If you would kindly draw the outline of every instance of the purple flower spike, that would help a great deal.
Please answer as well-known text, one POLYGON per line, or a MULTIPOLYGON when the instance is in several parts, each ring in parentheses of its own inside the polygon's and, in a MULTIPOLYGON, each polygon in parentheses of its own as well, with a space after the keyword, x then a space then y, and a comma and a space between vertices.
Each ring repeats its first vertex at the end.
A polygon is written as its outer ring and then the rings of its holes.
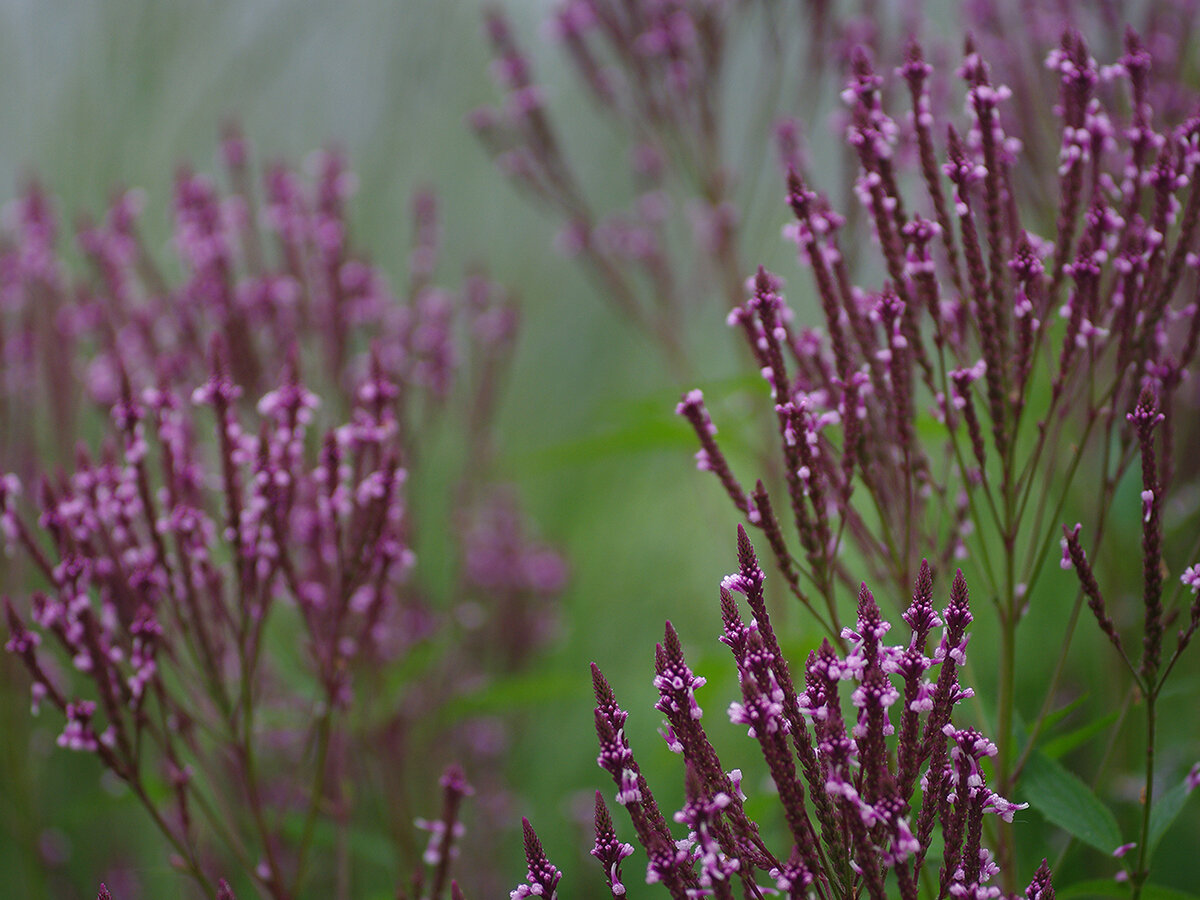
POLYGON ((1143 519, 1143 567, 1144 633, 1141 672, 1149 684, 1154 684, 1158 674, 1164 628, 1162 597, 1163 584, 1162 567, 1162 495, 1155 443, 1155 430, 1165 421, 1165 415, 1159 410, 1158 399, 1152 389, 1148 387, 1143 389, 1137 404, 1126 417, 1134 427, 1141 452, 1144 514, 1143 519))
POLYGON ((715 472, 736 507, 744 513, 749 514, 750 506, 745 493, 729 466, 715 439, 717 430, 705 405, 702 392, 696 388, 685 394, 676 408, 676 414, 686 418, 695 431, 701 444, 701 450, 696 453, 697 469, 715 472))
POLYGON ((626 889, 621 879, 621 862, 635 851, 632 845, 619 841, 608 810, 601 793, 597 790, 595 798, 595 844, 590 853, 601 863, 612 895, 617 900, 625 896, 626 889))
POLYGON ((1055 896, 1050 870, 1047 862, 1044 858, 1025 893, 1026 900, 1054 900, 1055 896))
POLYGON ((933 605, 933 582, 932 571, 927 560, 923 558, 914 588, 911 604, 902 617, 912 630, 912 644, 923 647, 932 629, 943 625, 933 605))
POLYGON ((750 630, 742 620, 735 600, 729 590, 723 585, 721 589, 721 604, 722 616, 725 627, 724 633, 719 639, 731 648, 736 662, 740 668, 747 652, 750 630))
POLYGON ((534 830, 527 819, 523 819, 524 844, 528 870, 525 884, 520 885, 510 893, 511 900, 523 900, 530 897, 537 897, 543 900, 554 900, 557 896, 557 887, 561 877, 560 871, 550 863, 534 830))
POLYGON ((706 683, 706 679, 693 674, 684 661, 678 635, 668 621, 666 625, 664 643, 656 647, 656 666, 658 673, 654 680, 655 687, 659 690, 661 698, 656 707, 670 718, 680 717, 698 720, 702 717, 702 710, 696 702, 694 691, 706 683))
POLYGON ((1064 526, 1063 551, 1063 562, 1065 567, 1073 567, 1077 574, 1089 606, 1101 629, 1119 652, 1123 652, 1120 638, 1114 623, 1107 613, 1106 605, 1086 554, 1080 541, 1081 524, 1077 523, 1071 530, 1064 526))
POLYGON ((633 754, 624 737, 622 729, 613 727, 613 718, 604 715, 601 709, 596 709, 596 727, 600 745, 600 754, 597 760, 598 765, 610 773, 619 787, 615 799, 618 804, 626 806, 632 803, 640 803, 643 799, 640 782, 640 776, 633 759, 633 754))
POLYGON ((699 882, 702 889, 713 891, 718 896, 730 896, 729 881, 740 868, 740 859, 727 857, 718 839, 723 811, 734 801, 725 792, 709 797, 703 779, 690 764, 686 771, 685 783, 687 800, 684 806, 674 817, 675 821, 690 829, 688 839, 693 848, 692 852, 699 864, 699 882))
POLYGON ((427 846, 422 858, 424 863, 433 868, 433 879, 427 896, 432 900, 440 898, 448 882, 451 864, 458 854, 458 844, 465 832, 465 827, 459 819, 460 806, 464 798, 473 794, 474 790, 467 782, 463 770, 457 765, 452 763, 438 780, 443 789, 443 808, 441 818, 435 821, 416 819, 416 826, 430 834, 427 846))

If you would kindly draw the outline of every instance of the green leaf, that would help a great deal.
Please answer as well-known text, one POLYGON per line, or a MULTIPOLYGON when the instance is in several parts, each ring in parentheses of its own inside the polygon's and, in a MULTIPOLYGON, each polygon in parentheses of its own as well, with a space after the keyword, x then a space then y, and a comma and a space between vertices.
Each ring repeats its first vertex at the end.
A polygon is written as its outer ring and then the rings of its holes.
POLYGON ((1048 713, 1043 721, 1042 726, 1040 730, 1042 734, 1047 734, 1061 721, 1072 712, 1085 702, 1089 695, 1085 693, 1076 698, 1062 707, 1048 713))
POLYGON ((1181 812, 1191 791, 1185 780, 1181 782, 1161 796, 1152 806, 1150 815, 1147 853, 1152 856, 1157 844, 1164 835, 1181 812))
POLYGON ((453 698, 439 711, 438 716, 450 721, 462 716, 486 714, 532 707, 574 696, 581 690, 581 681, 577 671, 549 670, 525 673, 494 679, 481 686, 478 690, 453 698))
POLYGON ((1049 822, 1060 827, 1078 839, 1109 855, 1123 842, 1118 825, 1112 813, 1084 782, 1041 752, 1031 755, 1021 779, 1021 784, 1025 797, 1049 822))
MULTIPOLYGON (((1056 890, 1057 900, 1083 900, 1083 898, 1115 898, 1115 900, 1128 900, 1131 894, 1129 883, 1118 882, 1111 879, 1094 879, 1076 883, 1065 888, 1056 890)), ((1142 887, 1141 900, 1200 900, 1196 895, 1165 886, 1147 883, 1142 887)))
POLYGON ((604 430, 582 438, 565 441, 530 454, 520 460, 520 464, 532 470, 541 470, 566 467, 606 459, 668 449, 696 449, 697 445, 695 435, 686 424, 675 420, 664 413, 660 421, 648 421, 604 430))
POLYGON ((1081 898, 1118 898, 1118 900, 1127 900, 1130 895, 1129 884, 1117 882, 1113 879, 1091 879, 1086 881, 1076 883, 1065 888, 1056 888, 1055 895, 1058 900, 1081 900, 1081 898))
POLYGON ((1075 748, 1086 743, 1096 735, 1104 731, 1119 718, 1120 710, 1115 710, 1072 731, 1046 741, 1040 748, 1041 752, 1051 759, 1057 760, 1075 748))

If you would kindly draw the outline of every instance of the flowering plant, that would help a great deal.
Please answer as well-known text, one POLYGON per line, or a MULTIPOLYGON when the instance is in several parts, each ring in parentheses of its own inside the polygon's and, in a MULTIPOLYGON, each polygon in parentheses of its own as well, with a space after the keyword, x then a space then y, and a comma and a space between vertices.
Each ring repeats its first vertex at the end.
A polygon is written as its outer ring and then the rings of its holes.
MULTIPOLYGON (((842 605, 860 569, 898 593, 911 583, 923 554, 931 551, 936 569, 961 561, 994 602, 999 632, 995 781, 1003 796, 1016 791, 1026 770, 1048 771, 1038 745, 1052 723, 1085 591, 1077 593, 1041 707, 1027 729, 1017 710, 1020 623, 1054 592, 1046 577, 1062 512, 1082 505, 1100 536, 1139 444, 1121 417, 1148 388, 1164 412, 1191 397, 1182 387, 1194 363, 1200 327, 1197 287, 1200 141, 1185 46, 1170 25, 1188 20, 1186 2, 1146 12, 1140 33, 1101 15, 1095 29, 1117 60, 1101 66, 1073 22, 1097 24, 1070 3, 1050 13, 1028 3, 1019 24, 994 4, 971 4, 963 14, 980 32, 967 40, 955 84, 937 75, 917 40, 903 45, 863 21, 833 16, 823 3, 811 10, 845 70, 844 110, 832 120, 854 198, 838 212, 819 161, 802 152, 788 123, 777 134, 793 222, 784 232, 810 271, 824 327, 807 327, 784 298, 784 279, 760 267, 740 302, 737 253, 717 243, 707 249, 725 296, 736 298, 728 323, 740 332, 771 393, 767 418, 778 449, 750 490, 743 487, 700 390, 686 392, 677 408, 698 437, 697 467, 713 472, 747 524, 761 529, 785 585, 834 642, 841 642, 842 605), (1032 74, 1022 54, 1044 52, 1044 74, 1032 74), (1046 129, 1047 88, 1058 94, 1053 127, 1046 129), (957 90, 963 95, 965 122, 947 112, 957 90), (902 96, 908 115, 893 117, 902 96)), ((692 49, 729 46, 733 22, 699 3, 633 4, 628 12, 598 0, 564 4, 554 28, 590 89, 635 140, 670 148, 688 125, 724 126, 688 111, 704 108, 721 67, 692 49), (648 113, 622 118, 628 97, 661 85, 673 95, 660 116, 650 102, 627 106, 648 113), (638 69, 676 61, 685 77, 638 82, 638 69), (626 32, 647 59, 623 55, 607 45, 626 32), (606 101, 603 85, 620 85, 606 101)), ((475 121, 508 173, 550 203, 571 172, 530 67, 500 19, 488 20, 500 80, 511 92, 504 113, 475 121)), ((601 269, 604 230, 582 214, 565 247, 601 269)), ((1146 491, 1159 504, 1175 460, 1174 418, 1166 412, 1159 479, 1146 491)), ((1014 890, 1017 864, 1010 828, 1000 827, 996 846, 1006 891, 1014 890)), ((1108 852, 1121 843, 1113 817, 1086 787, 1079 785, 1106 828, 1090 843, 1108 852)), ((1163 609, 1147 599, 1147 635, 1162 631, 1163 609)), ((1154 791, 1148 779, 1140 817, 1148 822, 1154 791)), ((1077 835, 1084 830, 1059 811, 1044 810, 1077 835)), ((697 131, 672 162, 705 144, 697 131)), ((1146 881, 1148 855, 1139 862, 1134 892, 1146 881)), ((935 39, 929 58, 943 62, 949 51, 935 39)), ((679 353, 655 332, 668 358, 679 353)), ((633 247, 659 248, 649 237, 633 247)), ((659 265, 667 253, 645 255, 659 265)))
POLYGON ((353 670, 401 655, 425 634, 412 624, 428 615, 410 601, 397 601, 415 560, 406 537, 405 470, 399 465, 396 422, 386 401, 394 389, 378 374, 360 387, 353 421, 326 434, 315 457, 306 449, 317 400, 293 375, 259 401, 260 426, 246 429, 236 408, 239 393, 218 357, 212 377, 194 392, 190 402, 212 409, 214 440, 201 442, 178 394, 152 388, 136 400, 126 386, 113 414, 121 451, 95 460, 82 454, 75 474, 59 484, 43 482, 39 526, 51 543, 50 552, 12 507, 15 479, 6 479, 3 508, 5 530, 36 564, 50 589, 32 596, 32 629, 9 601, 4 608, 11 636, 5 648, 22 659, 32 679, 34 710, 47 701, 66 717, 58 745, 93 754, 136 794, 177 853, 179 864, 211 891, 201 847, 213 835, 273 897, 293 897, 303 882, 317 816, 322 807, 345 803, 331 750, 345 743, 355 696, 353 670), (52 640, 90 691, 80 695, 41 649, 44 637, 52 640), (296 684, 280 676, 280 664, 300 661, 277 645, 286 634, 298 643, 308 677, 296 684), (301 823, 298 839, 284 839, 271 808, 295 809, 301 823), (157 799, 151 785, 161 778, 169 788, 167 799, 157 799), (216 448, 216 461, 205 461, 206 444, 216 448), (268 733, 304 739, 263 740, 268 733))
MULTIPOLYGON (((939 171, 927 85, 931 70, 914 42, 896 76, 907 84, 912 110, 906 136, 883 109, 883 81, 860 51, 844 96, 852 112, 846 138, 862 169, 855 185, 888 278, 879 289, 854 287, 841 249, 843 220, 795 169, 788 176, 788 202, 797 221, 786 230, 814 277, 826 331, 798 327, 781 294, 782 280, 759 268, 751 299, 730 314, 729 323, 743 332, 772 394, 787 501, 774 503, 761 478, 751 493, 742 488, 716 441, 716 429, 698 390, 686 394, 678 408, 700 438, 699 467, 713 471, 748 522, 762 529, 791 591, 832 634, 837 631, 836 591, 853 585, 842 556, 848 542, 878 579, 904 584, 916 565, 917 547, 936 546, 941 566, 972 551, 1000 619, 997 781, 1001 792, 1011 792, 1032 753, 1057 688, 1057 673, 1025 747, 1017 747, 1013 731, 1018 625, 1028 612, 1052 550, 1058 514, 1073 497, 1081 470, 1095 477, 1093 513, 1102 532, 1111 502, 1137 448, 1119 415, 1147 385, 1170 404, 1195 356, 1200 316, 1194 293, 1200 194, 1195 188, 1200 132, 1193 118, 1166 134, 1153 130, 1146 95, 1147 54, 1132 31, 1122 60, 1101 71, 1076 32, 1067 31, 1047 62, 1061 77, 1060 203, 1052 241, 1037 235, 1025 221, 1016 185, 1023 163, 999 113, 1008 89, 991 84, 988 67, 969 43, 959 76, 965 81, 969 126, 964 137, 948 127, 945 163, 939 171), (1096 91, 1103 78, 1128 84, 1133 118, 1123 130, 1096 91), (933 218, 924 218, 903 194, 900 167, 906 143, 933 218), (776 508, 789 511, 804 554, 792 554, 776 508), (922 394, 933 405, 929 417, 922 410, 922 394)), ((1056 672, 1060 673, 1083 594, 1078 595, 1056 672)), ((1168 427, 1164 461, 1172 454, 1168 427)))
MULTIPOLYGON (((516 493, 493 479, 491 422, 517 326, 517 308, 496 284, 473 272, 458 293, 433 285, 440 238, 433 196, 422 192, 415 202, 409 284, 402 298, 350 242, 346 205, 354 183, 338 152, 318 153, 311 181, 282 163, 267 167, 260 210, 251 182, 247 142, 232 132, 222 144, 231 190, 185 168, 176 179, 173 241, 180 277, 158 267, 140 232, 138 193, 120 193, 102 224, 83 224, 78 243, 93 272, 78 277, 57 242, 51 201, 36 184, 9 208, 10 239, 0 247, 3 336, 13 354, 2 375, 6 460, 17 472, 0 478, 0 521, 13 567, 44 590, 5 601, 9 650, 25 663, 36 709, 47 702, 67 719, 58 745, 94 754, 141 802, 174 849, 176 863, 212 893, 215 874, 236 863, 268 897, 291 897, 336 875, 313 848, 351 827, 358 784, 379 783, 385 818, 410 851, 400 868, 415 875, 414 896, 433 899, 448 890, 448 866, 462 832, 458 808, 471 789, 457 768, 443 777, 444 816, 417 824, 432 835, 423 856, 411 826, 440 767, 450 759, 486 769, 504 740, 500 722, 424 724, 449 701, 519 667, 552 628, 551 598, 561 589, 566 572, 559 554, 532 538, 516 493), (47 405, 61 434, 86 429, 96 407, 112 409, 112 438, 97 454, 81 446, 70 476, 35 477, 47 405), (450 592, 414 556, 417 542, 454 566, 450 592), (461 459, 437 459, 439 426, 461 436, 461 459), (419 751, 427 739, 447 750, 433 771, 419 751), (34 524, 19 497, 29 484, 39 512, 34 524), (438 510, 430 499, 447 480, 451 501, 438 510), (445 515, 451 533, 441 537, 427 523, 445 515)), ((484 776, 479 788, 498 800, 502 787, 484 776)))
MULTIPOLYGON (((953 708, 974 693, 959 683, 972 617, 962 571, 956 574, 945 610, 939 618, 933 603, 933 574, 923 561, 904 620, 909 628, 907 641, 891 647, 881 641, 890 629, 866 584, 860 587, 857 625, 841 634, 851 648, 841 655, 828 640, 807 657, 802 691, 797 688, 767 612, 762 571, 746 533, 738 527, 739 570, 721 584, 722 637, 734 656, 742 698, 729 706, 729 718, 759 744, 787 832, 782 853, 766 833, 775 823, 747 816, 741 769, 726 771, 706 734, 695 692, 706 683, 687 666, 678 636, 668 622, 664 641, 656 647, 656 679, 668 747, 684 757, 687 800, 674 819, 686 828, 686 837, 676 840, 635 760, 624 730, 627 717, 598 667, 593 666, 600 765, 617 784, 616 802, 625 808, 648 859, 646 882, 661 883, 676 900, 700 895, 733 898, 736 881, 748 897, 773 892, 793 898, 866 896, 883 900, 893 883, 900 897, 916 899, 937 825, 942 829, 937 896, 992 898, 1001 892, 987 883, 999 870, 982 841, 984 815, 991 813, 1008 822, 1028 804, 1012 804, 989 787, 980 762, 996 753, 995 745, 974 729, 955 726, 953 708), (839 692, 841 681, 851 682, 855 721, 848 729, 839 692), (932 656, 927 655, 929 638, 939 626, 945 629, 932 656), (744 621, 735 594, 741 594, 753 618, 744 621), (915 821, 910 815, 919 782, 922 795, 915 821)), ((604 868, 613 898, 625 896, 620 865, 635 850, 618 839, 602 796, 597 792, 594 855, 604 868)), ((526 821, 527 883, 512 892, 513 899, 554 896, 559 878, 526 821)), ((1054 896, 1044 861, 1025 896, 1033 900, 1054 896)))

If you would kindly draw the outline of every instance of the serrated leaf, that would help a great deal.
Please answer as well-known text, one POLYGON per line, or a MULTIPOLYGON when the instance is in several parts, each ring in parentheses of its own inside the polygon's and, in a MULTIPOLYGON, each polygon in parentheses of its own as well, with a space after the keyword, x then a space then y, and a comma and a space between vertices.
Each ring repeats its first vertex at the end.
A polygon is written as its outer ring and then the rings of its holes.
POLYGON ((1120 717, 1120 711, 1113 711, 1072 731, 1049 740, 1041 745, 1040 751, 1050 758, 1056 760, 1077 747, 1086 743, 1099 733, 1106 729, 1120 717))
POLYGON ((1181 782, 1161 796, 1152 806, 1150 815, 1148 839, 1148 853, 1152 856, 1157 844, 1169 829, 1184 807, 1191 792, 1185 780, 1181 782))
POLYGON ((1039 751, 1031 756, 1021 777, 1021 785, 1027 801, 1050 822, 1065 830, 1076 838, 1109 855, 1123 842, 1119 828, 1112 813, 1086 784, 1059 764, 1039 751))

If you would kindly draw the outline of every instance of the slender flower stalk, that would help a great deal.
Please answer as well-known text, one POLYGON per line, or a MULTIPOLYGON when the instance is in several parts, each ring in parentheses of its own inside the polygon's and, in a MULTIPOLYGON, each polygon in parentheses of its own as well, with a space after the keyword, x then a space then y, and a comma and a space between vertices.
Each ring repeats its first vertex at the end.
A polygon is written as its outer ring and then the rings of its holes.
POLYGON ((1156 454, 1170 414, 1160 411, 1160 395, 1151 382, 1144 387, 1135 406, 1126 418, 1137 440, 1142 466, 1141 518, 1142 522, 1142 569, 1143 649, 1141 661, 1135 664, 1122 647, 1120 636, 1107 610, 1089 562, 1080 544, 1081 525, 1065 531, 1063 567, 1075 569, 1096 621, 1121 656, 1145 702, 1146 717, 1145 784, 1142 795, 1138 841, 1118 849, 1116 857, 1135 846, 1138 850, 1133 871, 1125 873, 1131 884, 1134 898, 1140 897, 1150 875, 1151 823, 1155 784, 1158 702, 1164 685, 1200 623, 1200 602, 1195 599, 1200 582, 1196 566, 1188 567, 1180 577, 1180 586, 1191 589, 1194 597, 1187 610, 1186 624, 1178 632, 1174 650, 1163 665, 1166 611, 1163 601, 1164 563, 1162 508, 1167 487, 1156 454))
POLYGON ((726 3, 569 0, 559 3, 544 23, 599 119, 611 125, 629 161, 628 187, 599 193, 584 174, 590 162, 571 150, 571 136, 552 108, 555 85, 538 80, 535 67, 503 9, 488 8, 483 26, 492 51, 491 75, 503 96, 499 104, 474 110, 467 121, 491 159, 507 179, 549 211, 560 224, 555 248, 577 261, 598 286, 604 299, 654 341, 679 376, 691 369, 683 328, 698 293, 714 296, 725 309, 737 305, 740 293, 745 225, 741 212, 758 201, 775 156, 798 164, 806 154, 793 103, 815 111, 831 19, 825 2, 781 10, 755 0, 726 3), (764 63, 750 86, 739 80, 738 89, 756 97, 749 133, 775 135, 775 141, 745 144, 739 132, 748 126, 728 97, 734 71, 731 60, 751 45, 764 63), (780 27, 806 39, 797 45, 780 40, 780 27), (697 268, 711 277, 696 280, 697 268))

